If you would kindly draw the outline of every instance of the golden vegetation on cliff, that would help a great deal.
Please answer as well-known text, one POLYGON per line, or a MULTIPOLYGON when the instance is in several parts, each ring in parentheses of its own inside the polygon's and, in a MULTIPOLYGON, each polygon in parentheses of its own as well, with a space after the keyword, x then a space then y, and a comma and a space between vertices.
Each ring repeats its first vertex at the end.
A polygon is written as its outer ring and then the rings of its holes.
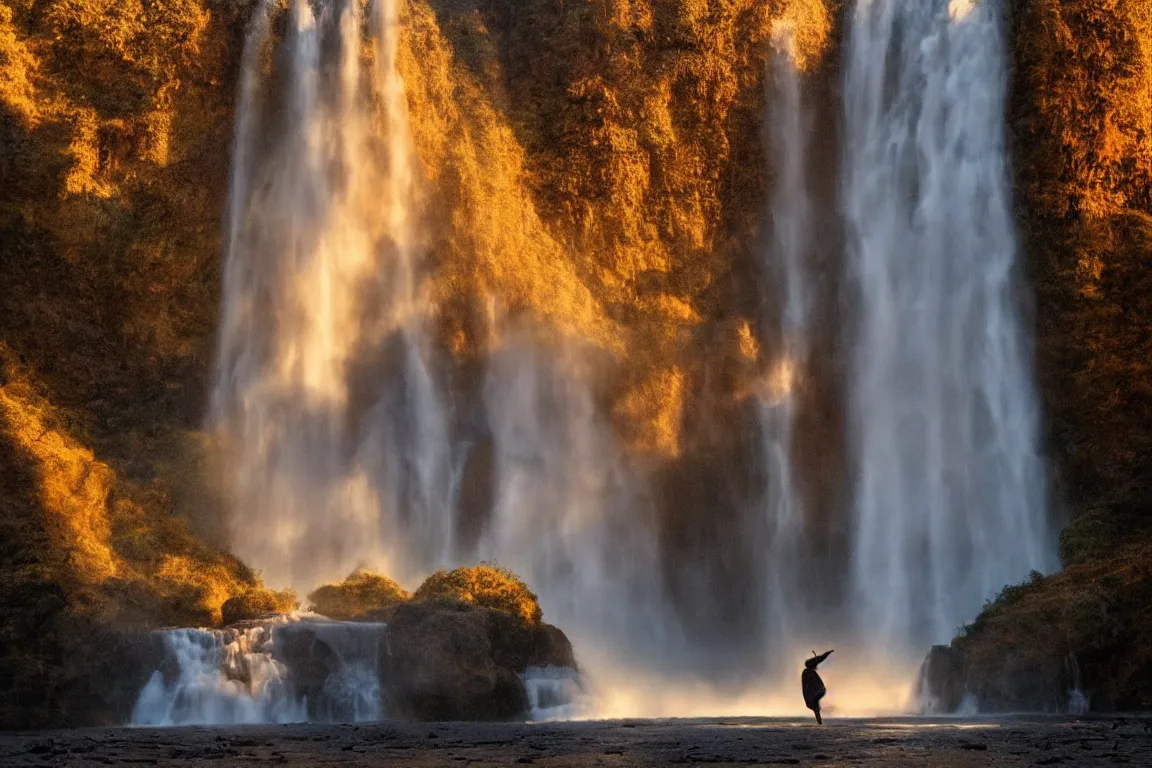
POLYGON ((19 465, 4 467, 25 478, 19 493, 10 495, 4 510, 5 522, 15 538, 14 546, 35 549, 43 569, 31 574, 11 560, 4 563, 3 579, 19 581, 30 576, 62 585, 72 608, 111 620, 143 625, 153 621, 218 624, 223 601, 258 584, 256 578, 234 558, 205 546, 193 536, 186 522, 169 514, 162 485, 141 486, 119 479, 112 469, 68 433, 69 413, 49 405, 27 374, 12 363, 12 352, 0 345, 0 380, 7 382, 0 387, 0 440, 19 465))
MULTIPOLYGON (((1106 218, 1126 209, 1152 209, 1152 3, 1147 0, 1042 0, 1017 4, 1015 57, 1021 68, 1015 87, 1018 99, 1025 99, 1032 109, 1017 116, 1015 129, 1040 142, 1040 146, 1021 142, 1018 150, 1030 165, 1024 184, 1029 200, 1051 217, 1077 216, 1086 219, 1106 218)), ((1085 278, 1095 270, 1085 268, 1085 278)))
MULTIPOLYGON (((525 313, 541 326, 609 351, 618 360, 613 407, 616 425, 634 449, 671 457, 681 450, 683 400, 699 383, 698 330, 727 315, 756 312, 743 298, 730 296, 729 272, 750 259, 766 184, 761 141, 765 73, 775 32, 783 24, 791 30, 799 64, 815 70, 827 49, 836 2, 801 0, 720 2, 716 0, 597 0, 587 3, 413 0, 407 7, 406 43, 400 64, 408 86, 414 139, 427 183, 427 208, 445 339, 456 352, 475 352, 488 346, 494 323, 525 313)), ((712 353, 720 357, 740 354, 727 348, 712 353)))
POLYGON ((1040 305, 1038 345, 1041 383, 1054 424, 1055 445, 1077 500, 1122 501, 1135 495, 1151 500, 1152 417, 1146 405, 1152 389, 1152 273, 1147 267, 1152 245, 1152 3, 1147 0, 1041 0, 1014 4, 1014 60, 1016 65, 1012 117, 1017 167, 1026 213, 1023 221, 1040 305))
POLYGON ((148 456, 170 456, 185 424, 198 418, 196 401, 207 369, 216 306, 220 233, 230 132, 233 39, 246 13, 243 4, 190 0, 156 3, 68 0, 43 3, 15 0, 0 9, 0 173, 0 256, 5 278, 0 287, 4 339, 21 359, 31 363, 53 402, 84 416, 86 439, 99 454, 134 476, 150 476, 148 456))
MULTIPOLYGON (((605 346, 613 346, 615 337, 600 305, 579 278, 567 256, 541 220, 526 184, 525 155, 500 107, 500 95, 485 88, 494 84, 480 79, 486 72, 492 81, 499 66, 492 50, 477 43, 474 61, 465 59, 449 45, 432 8, 416 0, 407 5, 406 40, 399 63, 409 96, 413 137, 422 165, 427 223, 437 265, 434 284, 447 346, 459 354, 479 353, 495 342, 496 323, 527 311, 557 330, 605 346)), ((485 36, 484 23, 472 15, 457 22, 465 35, 485 36)))

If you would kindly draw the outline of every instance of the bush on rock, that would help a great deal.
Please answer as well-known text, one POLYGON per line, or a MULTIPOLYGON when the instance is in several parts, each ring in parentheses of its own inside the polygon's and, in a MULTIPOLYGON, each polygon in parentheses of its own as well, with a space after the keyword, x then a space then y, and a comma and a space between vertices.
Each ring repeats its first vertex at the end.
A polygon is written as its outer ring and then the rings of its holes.
POLYGON ((537 597, 520 578, 507 569, 494 564, 483 563, 473 567, 458 568, 451 571, 438 570, 427 578, 414 594, 417 600, 448 599, 475 605, 519 617, 528 625, 535 626, 541 623, 542 613, 537 597))
POLYGON ((307 596, 314 611, 330 618, 340 620, 350 620, 364 617, 373 612, 393 607, 410 599, 411 595, 389 577, 366 569, 356 569, 341 583, 324 585, 307 596))
POLYGON ((223 622, 225 626, 239 622, 254 619, 267 614, 286 613, 295 610, 299 607, 299 601, 294 590, 289 589, 279 592, 263 587, 258 587, 230 598, 224 602, 221 609, 223 622))

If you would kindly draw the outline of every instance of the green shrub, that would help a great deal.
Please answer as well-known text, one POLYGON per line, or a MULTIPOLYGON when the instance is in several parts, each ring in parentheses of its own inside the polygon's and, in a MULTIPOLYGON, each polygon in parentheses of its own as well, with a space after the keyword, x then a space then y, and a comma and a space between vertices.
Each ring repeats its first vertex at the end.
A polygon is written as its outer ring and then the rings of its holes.
POLYGON ((416 599, 425 600, 441 598, 461 601, 520 617, 526 624, 535 625, 541 623, 542 613, 536 596, 518 576, 506 569, 495 564, 483 563, 474 567, 458 568, 451 571, 439 570, 429 576, 415 593, 416 599))
POLYGON ((411 595, 393 580, 381 574, 364 569, 356 569, 341 583, 324 585, 307 596, 313 610, 332 619, 347 620, 363 616, 372 611, 388 608, 410 599, 411 595))

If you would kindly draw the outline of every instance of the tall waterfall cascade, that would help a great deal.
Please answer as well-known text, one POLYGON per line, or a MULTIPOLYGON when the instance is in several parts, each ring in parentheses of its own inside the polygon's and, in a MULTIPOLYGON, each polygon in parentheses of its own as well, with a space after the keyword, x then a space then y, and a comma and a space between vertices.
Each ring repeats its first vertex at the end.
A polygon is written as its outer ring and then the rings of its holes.
POLYGON ((848 264, 856 293, 849 393, 852 470, 854 478, 852 563, 853 601, 861 636, 872 637, 874 650, 921 651, 931 642, 944 642, 1004 585, 1052 567, 1047 529, 1044 467, 1038 451, 1038 402, 1032 378, 1030 351, 1018 305, 1017 254, 1005 143, 1006 64, 1000 3, 969 0, 906 3, 899 0, 859 0, 851 18, 846 60, 843 198, 849 235, 848 264))
POLYGON ((268 36, 273 3, 263 0, 252 22, 243 58, 236 128, 219 356, 212 419, 224 434, 231 457, 234 502, 244 513, 233 534, 238 554, 259 566, 269 582, 311 584, 343 576, 361 561, 388 567, 398 575, 443 563, 450 551, 452 474, 442 394, 436 385, 424 329, 430 303, 422 293, 421 260, 411 208, 415 196, 404 84, 396 68, 398 37, 397 0, 376 0, 372 4, 292 1, 285 40, 276 44, 268 36), (372 55, 365 61, 361 46, 366 27, 372 55))
POLYGON ((758 408, 768 483, 763 503, 768 537, 765 556, 768 607, 765 614, 768 625, 769 648, 790 647, 805 624, 802 552, 804 541, 804 512, 796 487, 792 441, 797 408, 795 382, 802 373, 808 351, 808 306, 806 270, 811 245, 812 209, 807 187, 808 136, 810 125, 801 92, 800 73, 797 68, 794 25, 782 20, 773 30, 773 54, 768 71, 768 155, 777 175, 771 190, 769 217, 770 239, 761 252, 761 268, 765 285, 775 287, 778 310, 775 359, 759 391, 758 408))
MULTIPOLYGON (((994 0, 857 0, 849 10, 842 101, 842 147, 820 147, 790 24, 777 22, 768 45, 764 148, 771 170, 756 279, 767 312, 756 334, 765 369, 751 400, 764 486, 754 494, 742 552, 681 552, 673 546, 698 534, 691 524, 717 510, 677 510, 673 521, 659 519, 660 469, 630 455, 616 431, 593 352, 500 310, 501 297, 492 297, 483 360, 457 382, 451 356, 434 341, 437 307, 427 200, 411 133, 400 36, 400 1, 260 0, 244 43, 236 117, 219 343, 210 419, 227 461, 235 550, 272 585, 308 590, 363 566, 384 571, 410 588, 436 568, 494 560, 518 573, 537 592, 546 618, 569 634, 598 704, 569 671, 529 669, 522 678, 535 719, 644 714, 793 713, 801 709, 796 678, 811 644, 839 648, 829 664, 898 671, 909 684, 928 645, 946 640, 1004 585, 1053 566, 1028 334, 1023 316, 1005 141, 1006 67, 1001 10, 994 0), (793 446, 803 434, 806 378, 825 354, 844 355, 844 400, 847 497, 833 524, 844 529, 815 564, 812 516, 802 489, 816 482, 793 446), (816 197, 813 157, 839 156, 838 208, 816 197), (842 258, 823 258, 818 221, 840 215, 847 238, 842 258), (821 348, 814 328, 842 322, 843 349, 821 348), (844 297, 819 287, 828 263, 835 263, 844 297), (813 609, 813 584, 836 586, 813 609), (710 673, 721 666, 735 682, 724 690, 710 673), (753 584, 719 584, 730 573, 746 574, 753 584), (701 636, 721 639, 706 649, 693 642, 701 636), (727 619, 748 636, 729 638, 727 619)), ((301 698, 280 651, 297 630, 263 627, 240 630, 174 630, 163 639, 176 665, 154 675, 137 706, 137 723, 356 720, 381 716, 380 672, 360 662, 342 665, 322 697, 301 698)), ((372 636, 331 624, 352 659, 379 659, 372 636)), ((828 687, 843 700, 875 701, 876 678, 866 675, 828 687)))

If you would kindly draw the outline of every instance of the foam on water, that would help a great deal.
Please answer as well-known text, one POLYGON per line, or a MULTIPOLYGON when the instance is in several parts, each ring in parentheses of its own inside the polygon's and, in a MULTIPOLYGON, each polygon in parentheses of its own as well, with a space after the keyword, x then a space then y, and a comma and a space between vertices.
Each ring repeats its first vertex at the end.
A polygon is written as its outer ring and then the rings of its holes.
POLYGON ((241 630, 175 629, 160 632, 168 658, 175 666, 176 674, 167 679, 163 670, 156 670, 140 694, 132 714, 131 724, 156 726, 245 724, 302 722, 307 720, 305 704, 294 697, 288 684, 285 665, 274 659, 271 650, 273 629, 272 625, 261 625, 241 630))
POLYGON ((359 722, 380 720, 384 713, 382 651, 386 653, 386 625, 377 623, 350 623, 292 616, 265 620, 242 627, 221 629, 175 629, 159 631, 167 657, 140 693, 132 715, 133 725, 220 725, 304 722, 359 722))

